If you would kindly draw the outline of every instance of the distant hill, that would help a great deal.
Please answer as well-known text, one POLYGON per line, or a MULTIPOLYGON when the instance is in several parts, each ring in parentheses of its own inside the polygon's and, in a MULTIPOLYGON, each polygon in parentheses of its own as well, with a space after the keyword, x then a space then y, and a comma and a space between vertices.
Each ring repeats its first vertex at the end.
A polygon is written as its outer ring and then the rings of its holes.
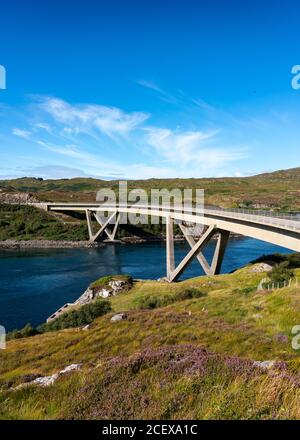
MULTIPOLYGON (((266 209, 271 208, 285 210, 300 210, 300 167, 291 169, 283 170, 246 177, 201 178, 185 179, 162 179, 128 180, 128 188, 142 188, 148 191, 152 188, 197 188, 205 190, 206 203, 229 207, 248 207, 266 209)), ((97 190, 106 187, 117 189, 119 180, 110 181, 91 178, 51 179, 43 179, 28 177, 0 181, 0 191, 17 191, 33 193, 41 200, 58 201, 94 201, 97 190)))

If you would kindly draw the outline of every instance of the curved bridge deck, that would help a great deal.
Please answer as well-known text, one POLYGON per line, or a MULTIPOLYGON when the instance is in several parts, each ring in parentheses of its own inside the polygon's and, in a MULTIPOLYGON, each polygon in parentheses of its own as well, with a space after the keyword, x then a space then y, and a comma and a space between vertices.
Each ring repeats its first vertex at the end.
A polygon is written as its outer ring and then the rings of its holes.
POLYGON ((90 240, 95 242, 104 232, 110 240, 114 240, 120 221, 121 213, 144 215, 163 218, 166 224, 166 245, 167 279, 172 282, 177 279, 193 258, 197 258, 207 275, 219 274, 227 242, 230 232, 247 236, 300 252, 300 214, 275 213, 266 211, 230 210, 208 207, 201 211, 192 210, 183 212, 182 208, 163 206, 164 205, 155 206, 119 204, 115 205, 96 203, 47 203, 42 206, 51 211, 84 211, 86 215, 90 240), (178 224, 191 249, 187 255, 177 267, 175 268, 173 230, 174 221, 178 224), (216 247, 212 263, 208 263, 201 251, 214 236, 217 236, 216 247), (207 229, 197 242, 189 232, 188 224, 204 225, 207 229), (98 232, 93 233, 92 220, 93 216, 99 224, 98 232), (106 212, 110 213, 105 221, 101 220, 97 214, 106 212))

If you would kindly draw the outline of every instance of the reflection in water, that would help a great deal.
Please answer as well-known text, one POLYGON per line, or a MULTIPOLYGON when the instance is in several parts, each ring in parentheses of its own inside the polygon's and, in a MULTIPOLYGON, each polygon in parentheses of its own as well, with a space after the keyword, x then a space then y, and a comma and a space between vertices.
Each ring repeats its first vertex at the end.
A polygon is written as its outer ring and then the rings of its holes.
MULTIPOLYGON (((165 275, 165 243, 153 243, 151 244, 112 245, 97 249, 62 249, 16 250, 0 251, 0 325, 4 325, 8 331, 23 326, 29 322, 34 325, 41 323, 54 311, 65 303, 74 301, 85 290, 89 283, 103 275, 125 273, 141 279, 156 279, 165 275)), ((240 267, 264 254, 269 254, 277 252, 288 252, 287 250, 259 241, 247 238, 230 240, 221 272, 226 273, 240 267)), ((204 275, 196 259, 191 264, 184 273, 182 278, 204 275)), ((176 262, 180 261, 189 249, 188 245, 179 242, 176 246, 176 262)), ((205 251, 206 258, 210 261, 214 250, 213 244, 209 243, 205 251)))

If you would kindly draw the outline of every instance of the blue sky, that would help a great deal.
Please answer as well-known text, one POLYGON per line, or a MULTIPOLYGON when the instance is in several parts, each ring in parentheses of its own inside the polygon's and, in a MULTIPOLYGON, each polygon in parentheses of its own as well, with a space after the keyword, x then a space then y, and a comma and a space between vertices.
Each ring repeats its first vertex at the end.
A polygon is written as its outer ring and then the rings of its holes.
POLYGON ((291 89, 291 67, 300 63, 299 36, 300 3, 293 1, 228 1, 173 0, 47 1, 12 1, 1 4, 0 27, 0 63, 7 71, 7 90, 0 90, 0 178, 35 176, 50 178, 85 176, 116 178, 243 176, 272 170, 299 166, 300 126, 300 90, 291 89))

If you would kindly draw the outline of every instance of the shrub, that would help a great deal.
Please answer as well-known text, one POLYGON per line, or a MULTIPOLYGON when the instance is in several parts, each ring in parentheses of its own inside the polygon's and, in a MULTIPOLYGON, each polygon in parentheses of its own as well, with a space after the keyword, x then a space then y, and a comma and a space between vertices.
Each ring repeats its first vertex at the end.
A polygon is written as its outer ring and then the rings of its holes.
POLYGON ((289 265, 289 269, 293 269, 298 268, 300 267, 300 253, 296 253, 292 254, 289 254, 287 257, 287 258, 289 265))
POLYGON ((188 288, 184 290, 177 292, 172 295, 148 295, 137 299, 136 304, 137 308, 142 309, 153 309, 166 306, 176 302, 194 298, 199 298, 205 296, 205 294, 199 290, 195 288, 188 288))
POLYGON ((38 327, 38 329, 41 333, 49 331, 53 331, 60 330, 67 328, 71 328, 89 324, 96 318, 102 316, 111 311, 111 307, 110 302, 106 300, 99 299, 94 302, 83 306, 80 309, 67 312, 55 319, 38 327))
POLYGON ((233 289, 233 293, 247 295, 256 292, 257 288, 253 286, 249 286, 247 287, 241 288, 237 288, 233 289))
POLYGON ((106 300, 99 299, 94 302, 83 306, 79 309, 70 311, 63 314, 57 318, 52 321, 43 324, 35 328, 28 324, 21 330, 15 330, 8 334, 8 339, 16 339, 23 338, 40 334, 51 331, 61 330, 67 328, 73 328, 89 324, 96 318, 102 316, 111 311, 111 307, 110 302, 106 300))
POLYGON ((264 255, 253 261, 252 263, 258 263, 262 262, 279 264, 285 262, 286 262, 289 269, 293 269, 298 268, 300 267, 300 253, 287 254, 275 253, 277 254, 268 255, 264 255))
POLYGON ((188 288, 184 290, 176 293, 174 296, 174 300, 176 301, 180 301, 189 299, 198 298, 205 296, 205 293, 196 288, 188 288))
POLYGON ((289 262, 283 262, 274 266, 272 270, 270 271, 268 275, 271 283, 284 283, 285 281, 289 281, 289 279, 294 277, 294 273, 291 269, 287 268, 289 267, 289 262))
POLYGON ((165 305, 166 305, 164 300, 163 302, 163 297, 154 295, 148 295, 141 298, 138 298, 136 302, 137 308, 142 309, 153 309, 157 308, 162 307, 165 305))
POLYGON ((37 329, 31 326, 31 324, 27 324, 25 327, 19 330, 15 330, 8 334, 7 337, 8 341, 10 339, 18 339, 33 336, 40 333, 37 329))

